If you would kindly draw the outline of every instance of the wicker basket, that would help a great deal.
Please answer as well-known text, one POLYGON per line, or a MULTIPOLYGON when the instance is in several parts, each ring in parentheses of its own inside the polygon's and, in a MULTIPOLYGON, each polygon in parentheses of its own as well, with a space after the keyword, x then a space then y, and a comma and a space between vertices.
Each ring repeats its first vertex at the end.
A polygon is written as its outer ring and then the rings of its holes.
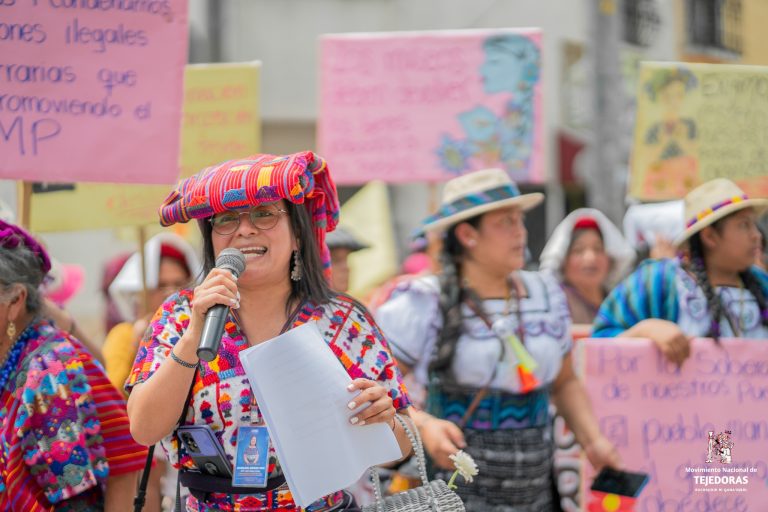
POLYGON ((464 504, 458 495, 449 488, 445 481, 439 479, 430 482, 427 476, 425 458, 422 442, 418 430, 411 422, 410 418, 399 415, 395 415, 407 434, 413 447, 423 485, 419 487, 390 496, 382 498, 381 484, 378 470, 374 467, 370 469, 376 503, 362 507, 363 512, 465 512, 464 504))

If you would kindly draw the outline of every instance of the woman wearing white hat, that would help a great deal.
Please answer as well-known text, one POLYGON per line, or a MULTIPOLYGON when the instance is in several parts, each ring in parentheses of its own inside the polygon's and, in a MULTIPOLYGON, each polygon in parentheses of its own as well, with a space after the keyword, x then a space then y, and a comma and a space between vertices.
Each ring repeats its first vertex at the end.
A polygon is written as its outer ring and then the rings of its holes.
POLYGON ((109 287, 109 294, 114 301, 122 317, 130 320, 114 327, 109 333, 102 349, 106 362, 106 370, 110 380, 118 389, 122 389, 133 365, 139 342, 152 316, 167 297, 187 285, 199 276, 202 266, 194 248, 182 238, 172 233, 161 233, 147 240, 144 249, 145 279, 142 279, 142 268, 141 255, 137 252, 131 255, 109 287), (148 292, 145 312, 141 312, 140 298, 145 286, 148 292))
MULTIPOLYGON (((123 317, 131 320, 115 325, 108 333, 102 348, 107 376, 117 389, 122 390, 133 366, 141 338, 148 326, 153 315, 167 297, 188 285, 199 276, 202 266, 193 247, 182 238, 172 233, 161 233, 147 240, 144 247, 144 267, 145 279, 142 279, 142 267, 141 256, 138 251, 132 254, 109 286, 109 294, 123 317), (139 299, 146 285, 147 303, 142 314, 139 299)), ((159 450, 155 452, 156 469, 150 472, 145 510, 149 512, 161 510, 162 496, 174 497, 175 472, 166 464, 163 452, 159 450)))
POLYGON ((463 448, 479 463, 479 478, 472 485, 459 484, 458 490, 469 511, 491 512, 496 510, 539 511, 558 510, 552 475, 553 443, 548 410, 551 397, 596 467, 620 464, 614 446, 600 433, 583 387, 576 378, 572 369, 570 325, 567 301, 557 281, 551 275, 523 271, 527 237, 523 214, 543 201, 541 193, 522 195, 503 170, 494 169, 474 172, 449 181, 445 187, 442 204, 437 213, 424 222, 425 231, 445 231, 441 275, 423 277, 404 283, 376 313, 401 368, 413 372, 417 381, 428 387, 427 412, 413 413, 438 476, 445 478, 453 466, 448 456, 463 448))
POLYGON ((688 246, 685 259, 670 259, 645 262, 610 294, 601 307, 594 325, 594 335, 598 337, 626 336, 651 338, 668 359, 680 364, 689 356, 690 337, 736 337, 757 339, 768 338, 768 274, 753 266, 755 251, 760 242, 756 223, 758 211, 768 206, 767 199, 751 199, 732 181, 720 177, 695 188, 685 198, 685 231, 674 241, 678 247, 688 246))
POLYGON ((606 293, 624 277, 628 274, 636 256, 635 252, 616 226, 601 211, 590 208, 580 208, 570 213, 557 227, 544 248, 540 257, 540 270, 552 271, 561 283, 567 298, 572 321, 576 324, 591 326, 606 293))

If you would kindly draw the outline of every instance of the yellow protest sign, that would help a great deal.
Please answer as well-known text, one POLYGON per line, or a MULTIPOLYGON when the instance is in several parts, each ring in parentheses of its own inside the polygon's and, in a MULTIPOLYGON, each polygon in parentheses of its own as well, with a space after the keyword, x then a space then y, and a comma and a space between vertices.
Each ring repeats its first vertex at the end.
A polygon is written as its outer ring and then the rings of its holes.
POLYGON ((80 183, 63 187, 52 186, 50 190, 35 186, 31 200, 30 227, 34 232, 79 230, 84 229, 97 229, 133 225, 145 225, 158 222, 158 207, 171 189, 172 185, 125 185, 109 183, 80 183))
POLYGON ((643 62, 640 71, 637 110, 629 188, 630 195, 643 200, 662 200, 680 198, 697 185, 718 177, 728 178, 736 182, 750 195, 756 197, 768 197, 768 67, 712 64, 696 64, 665 62, 643 62))
POLYGON ((387 185, 381 181, 373 181, 364 186, 342 206, 340 218, 342 223, 354 233, 359 235, 363 241, 370 244, 370 248, 350 255, 348 261, 350 269, 350 294, 363 300, 375 288, 396 274, 398 269, 395 237, 392 225, 392 220, 387 185))
POLYGON ((261 136, 259 104, 259 61, 245 64, 234 63, 188 65, 185 72, 185 96, 183 112, 181 167, 181 177, 188 177, 208 166, 227 160, 244 157, 259 151, 261 136))
MULTIPOLYGON (((241 157, 258 152, 260 147, 259 76, 260 62, 188 65, 185 70, 185 85, 180 158, 180 177, 187 177, 206 167, 228 159, 241 157)), ((166 185, 131 185, 115 183, 79 183, 70 185, 35 186, 32 193, 30 228, 37 232, 108 228, 158 224, 157 209, 173 187, 173 182, 166 185)), ((105 180, 119 180, 119 176, 112 176, 104 169, 105 180)), ((147 146, 146 151, 152 151, 151 146, 147 146)))

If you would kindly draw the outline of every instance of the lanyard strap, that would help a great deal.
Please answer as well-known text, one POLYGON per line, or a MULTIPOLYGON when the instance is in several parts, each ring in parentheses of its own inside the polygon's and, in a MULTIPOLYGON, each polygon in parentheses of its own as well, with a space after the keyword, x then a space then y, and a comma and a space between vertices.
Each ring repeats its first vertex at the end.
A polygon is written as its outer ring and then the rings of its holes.
MULTIPOLYGON (((141 512, 144 506, 146 497, 146 491, 151 470, 155 447, 155 445, 148 447, 148 452, 144 468, 138 489, 134 501, 134 512, 141 512)), ((192 396, 195 381, 199 370, 197 368, 194 373, 190 387, 178 424, 181 425, 185 419, 192 396)), ((179 505, 180 493, 179 484, 177 478, 177 496, 176 494, 177 507, 179 505)))
MULTIPOLYGON (((499 358, 487 383, 476 394, 458 424, 463 429, 482 401, 488 393, 491 384, 494 380, 497 374, 498 368, 498 363, 502 361, 506 349, 504 341, 496 332, 493 328, 493 324, 487 314, 483 309, 481 300, 475 291, 467 287, 465 290, 466 302, 469 308, 485 323, 488 328, 500 342, 501 349, 499 358)), ((524 331, 522 319, 522 314, 518 297, 516 283, 510 283, 510 292, 515 303, 515 311, 518 323, 517 330, 520 341, 524 344, 524 331)))

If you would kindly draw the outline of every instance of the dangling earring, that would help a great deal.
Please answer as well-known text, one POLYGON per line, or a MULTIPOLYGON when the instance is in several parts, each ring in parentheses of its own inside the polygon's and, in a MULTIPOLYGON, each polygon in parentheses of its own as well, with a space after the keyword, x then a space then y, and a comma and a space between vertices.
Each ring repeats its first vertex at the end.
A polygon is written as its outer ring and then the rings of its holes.
POLYGON ((297 282, 301 280, 303 276, 302 262, 298 249, 293 252, 293 267, 290 276, 291 280, 297 282))
POLYGON ((16 329, 15 322, 11 321, 8 326, 6 332, 11 342, 13 342, 16 335, 16 329))

